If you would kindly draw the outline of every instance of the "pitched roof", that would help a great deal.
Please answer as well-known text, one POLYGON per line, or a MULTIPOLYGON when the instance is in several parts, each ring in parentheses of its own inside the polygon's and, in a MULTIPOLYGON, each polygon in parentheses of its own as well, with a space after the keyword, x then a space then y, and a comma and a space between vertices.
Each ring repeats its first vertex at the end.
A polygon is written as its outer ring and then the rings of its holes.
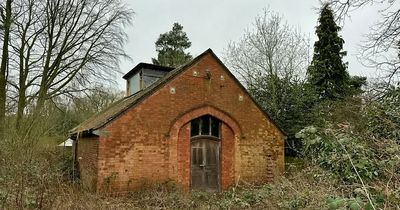
POLYGON ((153 93, 156 90, 164 84, 173 78, 189 66, 196 62, 205 55, 209 52, 213 52, 209 49, 204 52, 189 62, 167 73, 166 75, 155 82, 148 87, 132 95, 126 97, 114 103, 107 108, 101 112, 89 118, 76 127, 69 131, 73 134, 80 132, 97 129, 103 126, 117 117, 125 111, 153 93))
POLYGON ((269 116, 259 105, 237 79, 214 53, 210 48, 189 62, 169 72, 163 77, 158 80, 148 87, 132 95, 126 97, 116 102, 101 112, 89 118, 85 121, 76 127, 69 131, 71 135, 82 132, 87 131, 95 130, 102 127, 115 119, 123 113, 128 109, 134 106, 152 94, 157 90, 176 76, 185 70, 193 64, 209 53, 226 69, 228 73, 236 82, 239 86, 245 93, 249 95, 252 100, 263 114, 282 132, 285 136, 285 132, 278 127, 278 126, 269 116))

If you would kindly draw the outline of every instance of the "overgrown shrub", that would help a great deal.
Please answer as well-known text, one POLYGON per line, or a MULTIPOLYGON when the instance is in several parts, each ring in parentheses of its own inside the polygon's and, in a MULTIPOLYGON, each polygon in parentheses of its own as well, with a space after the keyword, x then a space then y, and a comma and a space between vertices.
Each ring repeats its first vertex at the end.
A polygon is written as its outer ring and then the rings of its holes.
POLYGON ((351 210, 372 210, 374 209, 371 204, 368 203, 364 201, 360 198, 358 197, 354 198, 350 198, 334 197, 336 198, 331 197, 326 200, 329 209, 332 210, 342 209, 342 208, 346 207, 351 210))
POLYGON ((396 207, 396 203, 400 203, 400 192, 399 188, 400 182, 400 148, 398 135, 399 130, 397 118, 400 114, 397 107, 377 101, 370 103, 360 98, 353 98, 341 101, 325 101, 313 108, 315 119, 311 126, 306 127, 296 134, 302 145, 301 154, 303 158, 313 164, 321 167, 350 189, 351 191, 339 196, 327 196, 326 201, 330 209, 341 209, 345 208, 356 209, 389 208, 388 206, 396 207))
POLYGON ((380 164, 379 160, 375 159, 373 154, 374 152, 372 148, 363 141, 353 136, 339 130, 335 130, 330 128, 324 129, 319 129, 310 125, 297 133, 296 137, 302 139, 303 145, 303 156, 322 167, 331 171, 339 177, 340 177, 345 181, 356 182, 358 181, 357 172, 362 179, 371 179, 381 173, 379 168, 380 164))
POLYGON ((385 97, 380 101, 374 101, 369 104, 366 108, 363 114, 366 118, 368 131, 370 135, 376 138, 383 139, 396 139, 399 144, 400 142, 400 90, 398 90, 393 93, 385 97))
POLYGON ((249 185, 240 185, 223 192, 217 192, 195 191, 189 192, 177 190, 174 186, 169 183, 146 186, 140 190, 124 195, 114 196, 88 193, 79 188, 67 188, 61 192, 64 196, 59 196, 53 207, 59 209, 161 209, 248 209, 326 209, 328 206, 326 202, 327 196, 339 197, 345 190, 334 187, 337 183, 334 179, 330 179, 330 175, 318 167, 311 166, 296 170, 291 173, 279 178, 273 183, 255 186, 249 185))
POLYGON ((35 135, 38 133, 32 132, 30 137, 21 135, 17 132, 9 129, 5 137, 0 143, 1 150, 0 155, 0 209, 20 209, 29 208, 46 209, 50 208, 54 200, 57 196, 57 192, 66 180, 64 178, 65 167, 62 161, 67 157, 60 152, 55 146, 49 146, 42 144, 40 135, 35 135))
POLYGON ((385 174, 385 170, 389 168, 394 168, 399 171, 400 163, 400 146, 394 140, 379 141, 368 139, 350 133, 343 130, 328 128, 318 128, 310 126, 298 132, 296 136, 302 140, 303 146, 303 156, 308 159, 326 169, 331 171, 345 181, 358 182, 357 172, 362 179, 370 180, 375 177, 381 177, 385 174))

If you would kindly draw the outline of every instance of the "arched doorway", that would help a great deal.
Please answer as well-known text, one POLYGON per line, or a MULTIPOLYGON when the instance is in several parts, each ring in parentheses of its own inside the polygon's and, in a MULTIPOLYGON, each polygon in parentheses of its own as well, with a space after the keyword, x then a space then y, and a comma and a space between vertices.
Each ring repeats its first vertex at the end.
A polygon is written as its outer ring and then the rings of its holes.
POLYGON ((194 119, 190 123, 191 127, 190 132, 190 183, 191 189, 198 190, 220 190, 220 149, 221 121, 210 115, 205 115, 194 119))
MULTIPOLYGON (((235 183, 235 178, 239 178, 240 168, 240 162, 236 160, 236 156, 239 156, 239 142, 241 134, 241 129, 236 120, 226 113, 214 107, 206 105, 187 112, 178 117, 171 127, 169 137, 169 175, 171 180, 175 180, 186 189, 193 189, 191 173, 192 152, 191 143, 201 139, 212 140, 218 142, 218 149, 213 151, 218 151, 218 166, 217 177, 218 186, 213 185, 214 189, 223 190, 227 189, 235 183), (214 117, 218 123, 213 123, 212 126, 211 135, 206 135, 205 131, 200 134, 200 126, 191 126, 192 122, 196 124, 196 119, 200 118, 208 115, 214 117), (193 132, 190 128, 193 127, 193 132), (215 134, 217 130, 219 133, 215 134)), ((199 143, 198 147, 201 148, 207 147, 199 143)), ((207 130, 205 126, 201 128, 207 130)))

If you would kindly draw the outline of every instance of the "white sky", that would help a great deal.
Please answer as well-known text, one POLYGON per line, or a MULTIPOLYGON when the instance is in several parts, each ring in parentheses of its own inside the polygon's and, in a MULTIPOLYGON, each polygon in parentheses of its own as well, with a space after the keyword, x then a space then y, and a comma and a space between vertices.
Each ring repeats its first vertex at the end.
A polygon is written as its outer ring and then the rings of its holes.
MULTIPOLYGON (((310 36, 312 46, 316 40, 315 29, 318 17, 318 9, 320 5, 318 0, 229 0, 203 0, 199 1, 189 0, 125 0, 136 13, 133 19, 133 25, 126 29, 130 39, 124 49, 133 61, 124 60, 121 64, 121 71, 125 73, 134 67, 138 62, 146 62, 151 63, 151 58, 156 56, 154 44, 160 34, 171 30, 173 23, 179 21, 193 45, 187 50, 195 57, 210 47, 222 60, 225 49, 230 41, 237 41, 244 33, 245 29, 251 27, 256 16, 262 13, 264 7, 274 11, 280 13, 289 24, 300 28, 302 32, 310 36)), ((349 52, 345 60, 349 62, 349 71, 351 75, 358 75, 370 77, 374 77, 375 70, 366 68, 358 61, 357 57, 359 46, 364 39, 363 35, 367 34, 370 26, 378 20, 378 7, 365 7, 352 13, 351 19, 347 19, 341 34, 345 42, 344 50, 349 52)), ((120 89, 124 89, 125 84, 121 74, 118 79, 120 89)))

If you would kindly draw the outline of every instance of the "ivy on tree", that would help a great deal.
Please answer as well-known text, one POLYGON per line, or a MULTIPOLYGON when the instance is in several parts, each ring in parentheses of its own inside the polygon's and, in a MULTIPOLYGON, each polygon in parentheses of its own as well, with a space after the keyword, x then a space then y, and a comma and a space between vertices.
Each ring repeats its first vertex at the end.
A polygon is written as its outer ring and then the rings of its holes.
POLYGON ((160 35, 158 39, 155 43, 156 47, 156 50, 158 54, 157 59, 153 58, 152 59, 153 64, 172 67, 177 67, 191 60, 192 56, 188 53, 185 53, 185 50, 189 48, 192 45, 183 29, 183 26, 178 23, 174 23, 172 30, 160 35))
POLYGON ((338 33, 341 29, 335 22, 333 14, 328 4, 327 4, 322 7, 319 19, 319 24, 316 28, 316 33, 318 37, 318 41, 315 41, 313 59, 307 71, 308 82, 313 86, 321 99, 332 99, 343 98, 348 92, 350 77, 347 71, 347 63, 342 62, 342 58, 346 55, 346 51, 343 51, 344 40, 340 37, 338 33))

